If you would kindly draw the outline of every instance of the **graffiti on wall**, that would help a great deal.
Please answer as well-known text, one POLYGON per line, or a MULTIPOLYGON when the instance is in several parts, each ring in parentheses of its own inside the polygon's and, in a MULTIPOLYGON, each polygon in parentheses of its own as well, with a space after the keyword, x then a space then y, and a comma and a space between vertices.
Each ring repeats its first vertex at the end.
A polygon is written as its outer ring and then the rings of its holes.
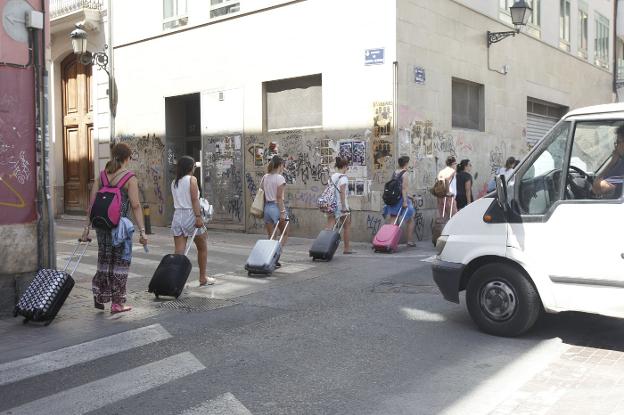
MULTIPOLYGON (((226 136, 204 137, 202 145, 203 157, 203 170, 204 193, 214 208, 214 221, 225 223, 242 223, 244 216, 244 203, 243 190, 246 184, 249 189, 250 181, 248 177, 243 178, 242 139, 240 135, 224 135, 226 136)), ((253 189, 254 197, 257 190, 253 189)))
POLYGON ((32 71, 28 70, 7 69, 0 72, 0 83, 3 87, 0 93, 0 205, 2 212, 0 219, 0 225, 33 222, 36 218, 36 179, 34 171, 35 157, 34 100, 32 71))
POLYGON ((130 146, 132 153, 129 169, 133 170, 138 180, 140 193, 143 199, 142 202, 155 206, 155 211, 160 215, 164 215, 165 211, 166 197, 167 192, 162 191, 166 180, 165 173, 166 171, 165 162, 169 163, 171 159, 170 157, 173 153, 169 151, 165 151, 165 146, 160 138, 155 134, 148 134, 136 137, 134 134, 122 135, 117 136, 114 141, 117 142, 124 142, 130 146))

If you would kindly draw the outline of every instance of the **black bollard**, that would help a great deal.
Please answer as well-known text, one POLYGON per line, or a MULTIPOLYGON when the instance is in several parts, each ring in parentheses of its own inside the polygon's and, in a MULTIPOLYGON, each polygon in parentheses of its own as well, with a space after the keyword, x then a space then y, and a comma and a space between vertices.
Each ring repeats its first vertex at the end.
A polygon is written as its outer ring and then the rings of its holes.
POLYGON ((145 231, 147 235, 151 235, 152 234, 151 230, 150 209, 148 204, 144 204, 146 205, 143 205, 143 213, 144 219, 145 231))

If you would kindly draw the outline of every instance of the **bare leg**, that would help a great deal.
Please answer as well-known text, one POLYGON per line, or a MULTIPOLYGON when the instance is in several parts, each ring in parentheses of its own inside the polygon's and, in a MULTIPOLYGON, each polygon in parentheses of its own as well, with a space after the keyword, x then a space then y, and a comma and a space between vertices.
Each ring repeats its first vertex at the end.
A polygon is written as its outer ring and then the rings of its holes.
POLYGON ((198 254, 198 262, 200 273, 199 281, 200 279, 200 284, 205 283, 207 275, 206 269, 207 267, 207 259, 208 255, 207 248, 206 234, 202 234, 195 237, 194 242, 197 248, 198 254))
POLYGON ((335 225, 336 221, 335 216, 332 214, 328 214, 327 217, 327 224, 325 229, 328 230, 332 230, 335 225))
POLYGON ((268 238, 271 238, 274 228, 274 224, 272 223, 268 223, 264 225, 267 233, 268 238))
POLYGON ((351 215, 348 215, 345 222, 343 232, 343 242, 344 240, 343 251, 344 253, 351 252, 350 245, 350 237, 351 219, 351 215))
POLYGON ((288 232, 287 228, 285 233, 284 231, 286 227, 286 221, 284 221, 280 220, 278 224, 279 231, 282 233, 283 233, 283 237, 281 241, 281 246, 284 247, 288 238, 288 232))
POLYGON ((414 244, 414 236, 415 222, 413 218, 410 218, 407 222, 407 243, 411 245, 412 244, 414 244))
POLYGON ((184 254, 184 249, 185 251, 187 241, 187 237, 183 236, 174 236, 174 240, 175 252, 177 254, 184 254))

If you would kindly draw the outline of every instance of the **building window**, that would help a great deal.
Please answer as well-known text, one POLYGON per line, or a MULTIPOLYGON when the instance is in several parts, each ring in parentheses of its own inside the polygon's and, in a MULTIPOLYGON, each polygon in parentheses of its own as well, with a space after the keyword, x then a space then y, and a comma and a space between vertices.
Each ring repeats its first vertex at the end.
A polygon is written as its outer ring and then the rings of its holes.
POLYGON ((610 68, 609 67, 609 20, 601 15, 597 14, 596 23, 595 46, 595 64, 606 69, 610 68))
POLYGON ((560 43, 559 45, 562 50, 570 51, 570 15, 571 7, 570 0, 560 0, 560 43))
MULTIPOLYGON (((525 31, 535 37, 540 38, 541 34, 541 0, 527 0, 532 9, 532 13, 529 19, 525 31)), ((510 10, 509 8, 514 4, 516 0, 499 0, 499 19, 509 24, 512 24, 510 10)))
POLYGON ((263 83, 264 95, 264 107, 265 131, 271 131, 290 129, 318 128, 322 127, 322 74, 271 81, 263 83))
POLYGON ((579 38, 578 55, 586 60, 588 56, 588 23, 589 19, 588 14, 588 9, 586 4, 579 1, 579 38))
POLYGON ((452 78, 452 128, 461 128, 485 131, 484 85, 456 78, 452 78))
POLYGON ((171 29, 180 26, 186 25, 188 21, 186 0, 163 0, 163 29, 171 29))
POLYGON ((210 17, 215 18, 235 13, 240 12, 240 2, 235 2, 231 0, 211 0, 211 4, 210 17))

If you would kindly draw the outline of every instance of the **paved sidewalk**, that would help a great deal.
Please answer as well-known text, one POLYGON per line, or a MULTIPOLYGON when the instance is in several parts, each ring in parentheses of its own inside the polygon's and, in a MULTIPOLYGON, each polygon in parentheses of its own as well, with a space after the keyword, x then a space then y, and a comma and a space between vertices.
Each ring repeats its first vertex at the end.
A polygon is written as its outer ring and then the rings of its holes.
MULTIPOLYGON (((97 243, 93 232, 91 236, 94 240, 74 274, 76 284, 54 322, 45 329, 34 323, 29 323, 27 327, 22 327, 21 318, 0 318, 0 354, 11 351, 19 355, 21 344, 34 345, 57 341, 61 344, 83 338, 80 336, 95 337, 99 332, 116 331, 134 327, 150 319, 157 319, 160 314, 184 311, 206 311, 237 304, 237 299, 257 292, 274 289, 331 274, 337 274, 352 269, 356 263, 389 259, 385 254, 373 254, 368 243, 351 243, 356 255, 342 256, 340 249, 331 262, 312 262, 308 255, 311 239, 290 237, 281 259, 282 267, 267 277, 249 277, 244 269, 244 263, 256 240, 261 239, 264 235, 225 231, 209 230, 208 273, 218 279, 214 286, 198 287, 199 273, 194 245, 189 254, 194 267, 179 301, 169 297, 156 298, 147 291, 148 283, 161 258, 173 250, 173 242, 169 228, 152 227, 153 234, 147 236, 149 252, 145 253, 142 246, 135 240, 132 263, 127 286, 127 303, 134 308, 131 312, 113 315, 109 314, 109 304, 104 312, 94 309, 91 288, 91 280, 96 270, 97 254, 97 243), (110 321, 116 321, 117 325, 110 326, 110 321)), ((82 222, 67 219, 57 221, 56 233, 57 243, 57 268, 62 268, 75 247, 82 230, 82 222)), ((409 261, 425 259, 433 254, 432 245, 422 242, 422 248, 404 248, 392 256, 393 261, 409 261)))

